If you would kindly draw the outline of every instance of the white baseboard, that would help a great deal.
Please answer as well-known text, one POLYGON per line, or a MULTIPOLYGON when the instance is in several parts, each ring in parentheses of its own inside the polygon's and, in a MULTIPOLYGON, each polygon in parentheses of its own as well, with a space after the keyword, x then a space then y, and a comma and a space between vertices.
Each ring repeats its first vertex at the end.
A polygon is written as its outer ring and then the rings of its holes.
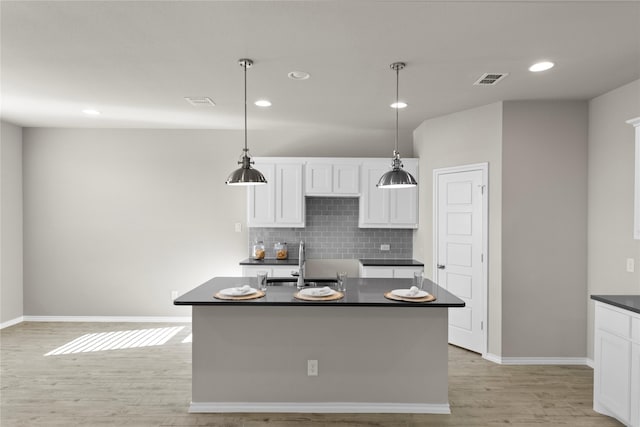
POLYGON ((585 357, 503 357, 488 353, 482 356, 485 359, 498 364, 507 365, 585 365, 589 366, 589 360, 585 357))
POLYGON ((381 403, 361 402, 238 402, 190 402, 189 413, 297 413, 409 413, 432 414, 451 414, 449 404, 381 403))
POLYGON ((586 361, 586 365, 591 368, 593 369, 595 367, 594 362, 594 360, 589 358, 587 358, 586 361))
POLYGON ((191 316, 186 317, 172 316, 37 316, 25 315, 23 317, 23 321, 34 322, 110 322, 117 323, 121 322, 132 323, 191 323, 191 316))
POLYGON ((0 323, 0 329, 2 329, 15 325, 24 321, 24 316, 19 316, 19 317, 0 323))
POLYGON ((501 357, 490 353, 486 353, 482 355, 483 358, 487 360, 497 364, 501 364, 501 357))

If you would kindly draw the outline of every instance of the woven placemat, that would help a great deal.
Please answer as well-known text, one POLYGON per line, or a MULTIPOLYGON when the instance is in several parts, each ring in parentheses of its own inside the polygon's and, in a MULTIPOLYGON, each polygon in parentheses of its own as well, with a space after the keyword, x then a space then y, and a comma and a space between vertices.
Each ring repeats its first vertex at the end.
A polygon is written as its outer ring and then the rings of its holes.
POLYGON ((224 295, 219 292, 214 295, 214 298, 222 300, 248 300, 260 298, 264 296, 265 296, 265 292, 260 290, 257 290, 257 292, 252 294, 239 296, 234 296, 224 295))
POLYGON ((293 296, 297 299, 307 301, 330 301, 342 299, 344 296, 343 292, 336 291, 335 293, 330 295, 324 296, 315 296, 301 295, 300 292, 296 292, 293 296))
POLYGON ((387 292, 383 295, 388 299, 397 301, 412 302, 428 302, 436 300, 435 296, 428 294, 427 296, 420 298, 409 298, 398 296, 391 293, 393 292, 387 292))

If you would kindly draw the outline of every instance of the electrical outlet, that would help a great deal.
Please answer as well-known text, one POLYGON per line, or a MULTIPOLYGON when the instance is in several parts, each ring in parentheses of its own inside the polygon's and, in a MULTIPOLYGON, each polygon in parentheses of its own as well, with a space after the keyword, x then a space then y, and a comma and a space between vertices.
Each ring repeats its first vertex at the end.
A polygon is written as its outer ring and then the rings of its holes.
POLYGON ((307 375, 310 376, 318 376, 318 360, 308 360, 307 363, 307 375))
POLYGON ((381 244, 380 246, 380 250, 383 251, 389 251, 390 249, 390 244, 381 244))
POLYGON ((242 232, 242 223, 238 223, 240 222, 236 223, 235 224, 235 232, 239 233, 242 232))
POLYGON ((176 290, 172 290, 171 293, 171 302, 172 302, 176 299, 178 298, 178 291, 176 290))
POLYGON ((626 263, 626 271, 630 273, 633 273, 635 269, 635 265, 634 258, 627 258, 626 263))

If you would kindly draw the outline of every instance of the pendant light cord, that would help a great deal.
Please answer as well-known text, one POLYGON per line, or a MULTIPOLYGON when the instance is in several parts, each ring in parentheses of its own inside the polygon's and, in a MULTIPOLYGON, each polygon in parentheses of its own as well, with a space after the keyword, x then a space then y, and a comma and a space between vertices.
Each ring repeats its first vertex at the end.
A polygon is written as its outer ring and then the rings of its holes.
POLYGON ((248 64, 246 62, 243 64, 244 74, 244 151, 245 157, 248 150, 247 147, 247 68, 248 64))
POLYGON ((399 99, 399 67, 395 67, 396 71, 396 124, 395 145, 395 151, 398 152, 398 141, 399 111, 398 105, 399 99))

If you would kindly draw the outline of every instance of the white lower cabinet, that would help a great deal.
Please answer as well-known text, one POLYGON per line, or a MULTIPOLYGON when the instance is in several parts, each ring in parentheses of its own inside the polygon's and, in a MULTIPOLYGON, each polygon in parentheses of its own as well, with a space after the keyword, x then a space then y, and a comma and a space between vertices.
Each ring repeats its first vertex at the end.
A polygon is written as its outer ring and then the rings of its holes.
MULTIPOLYGON (((631 369, 631 409, 630 420, 632 426, 640 426, 640 339, 639 342, 632 344, 631 369)), ((638 328, 640 331, 640 319, 638 319, 638 328)))
POLYGON ((242 275, 246 277, 256 277, 259 270, 260 271, 266 271, 269 277, 293 277, 291 273, 296 271, 297 273, 298 267, 294 265, 288 266, 278 266, 272 265, 256 266, 252 266, 242 265, 242 275))
POLYGON ((423 267, 419 266, 414 267, 386 266, 364 266, 360 263, 359 272, 360 277, 367 278, 413 278, 415 272, 423 272, 423 267))
POLYGON ((634 427, 640 427, 640 315, 605 303, 596 302, 594 352, 594 410, 613 417, 626 425, 634 427))

